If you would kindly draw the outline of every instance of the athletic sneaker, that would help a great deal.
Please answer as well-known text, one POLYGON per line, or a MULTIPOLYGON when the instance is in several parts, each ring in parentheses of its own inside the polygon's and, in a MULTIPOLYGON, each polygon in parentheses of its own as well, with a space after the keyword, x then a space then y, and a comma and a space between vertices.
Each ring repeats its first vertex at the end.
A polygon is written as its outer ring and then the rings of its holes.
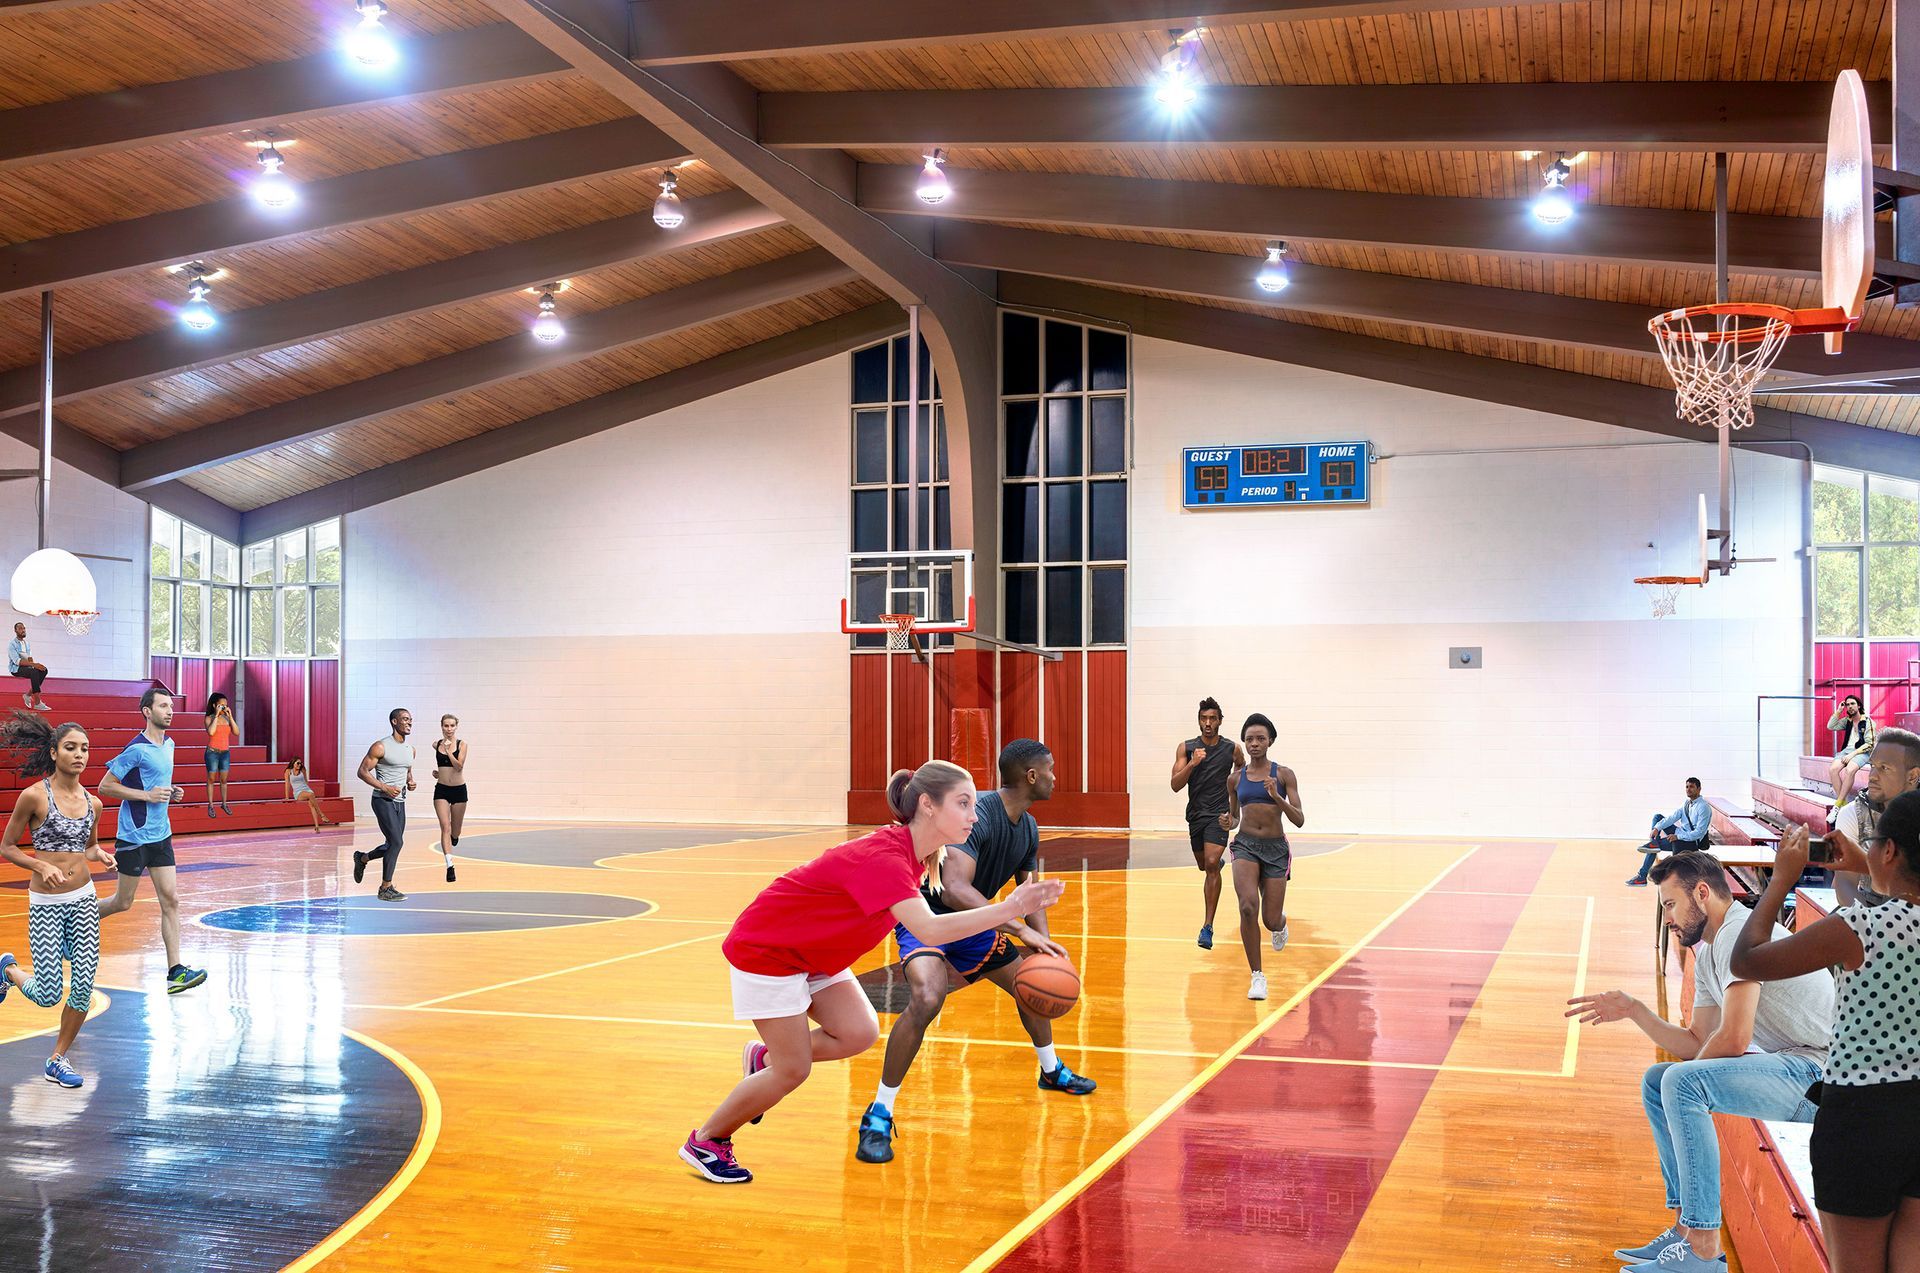
POLYGON ((390 882, 381 886, 377 894, 377 899, 382 901, 393 902, 405 900, 406 895, 398 890, 390 882))
POLYGON ((5 969, 18 963, 17 959, 10 953, 0 954, 0 1002, 4 1002, 7 993, 12 989, 14 984, 10 978, 5 975, 5 969))
POLYGON ((1625 882, 1627 886, 1634 887, 1642 887, 1647 886, 1648 882, 1647 878, 1636 876, 1630 878, 1625 882))
POLYGON ((697 1128, 689 1136, 679 1151, 679 1157, 691 1166, 710 1182, 723 1184, 746 1183, 751 1182, 753 1174, 736 1161, 731 1139, 705 1141, 697 1139, 697 1128))
POLYGON ((167 984, 167 994, 176 994, 203 984, 207 978, 206 971, 192 969, 184 965, 177 965, 168 973, 167 984))
POLYGON ((1684 1236, 1679 1226, 1675 1224, 1651 1241, 1638 1248, 1621 1248, 1612 1252, 1615 1258, 1630 1264, 1656 1259, 1665 1248, 1677 1241, 1684 1241, 1684 1236))
POLYGON ((357 885, 363 881, 368 859, 364 852, 356 851, 353 855, 353 880, 357 885))
POLYGON ((1276 952, 1283 951, 1289 939, 1289 923, 1283 920, 1282 929, 1272 932, 1271 939, 1272 949, 1276 952))
MULTIPOLYGON (((765 1068, 767 1049, 763 1042, 751 1041, 743 1046, 742 1062, 743 1068, 743 1078, 749 1077, 765 1068)), ((756 1125, 765 1117, 763 1113, 753 1117, 749 1123, 756 1125)))
POLYGON ((1213 949, 1213 941, 1214 931, 1212 925, 1203 925, 1199 931, 1197 943, 1200 949, 1213 949))
POLYGON ((1092 1093, 1098 1085, 1090 1078, 1075 1073, 1063 1063, 1052 1071, 1041 1071, 1037 1086, 1042 1090, 1059 1091, 1078 1096, 1092 1093))
POLYGON ((454 866, 449 864, 446 869, 446 882, 451 883, 456 882, 456 871, 454 866))
POLYGON ((217 817, 214 806, 213 804, 209 803, 206 806, 206 812, 209 818, 217 817))
POLYGON ((1267 996, 1267 983, 1264 972, 1254 972, 1251 977, 1251 983, 1246 997, 1250 1000, 1265 1000, 1267 996))
POLYGON ((222 812, 229 816, 232 816, 232 811, 228 803, 223 800, 219 806, 222 812))
POLYGON ((84 1081, 80 1073, 67 1060, 64 1056, 54 1056, 46 1062, 44 1073, 46 1080, 72 1090, 81 1087, 84 1081))
POLYGON ((1695 1254, 1687 1242, 1682 1240, 1671 1243, 1660 1252, 1657 1258, 1647 1262, 1626 1266, 1622 1273, 1632 1269, 1632 1273, 1726 1273, 1728 1263, 1724 1255, 1711 1259, 1704 1259, 1695 1254))
POLYGON ((856 1157, 860 1162, 883 1163, 893 1160, 894 1155, 890 1145, 895 1131, 891 1112, 876 1102, 868 1106, 859 1124, 856 1157))

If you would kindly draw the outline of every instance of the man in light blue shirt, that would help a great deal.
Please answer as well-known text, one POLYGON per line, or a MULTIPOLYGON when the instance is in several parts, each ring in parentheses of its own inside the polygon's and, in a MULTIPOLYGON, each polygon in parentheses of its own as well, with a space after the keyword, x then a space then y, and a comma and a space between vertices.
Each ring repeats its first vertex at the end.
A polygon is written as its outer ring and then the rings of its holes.
POLYGON ((1666 816, 1655 815, 1652 824, 1652 836, 1640 849, 1644 856, 1639 872, 1625 883, 1630 886, 1646 886, 1651 868, 1659 854, 1708 848, 1711 825, 1711 809, 1702 795, 1702 786, 1699 778, 1689 777, 1685 783, 1686 799, 1682 806, 1666 816))
POLYGON ((25 707, 47 710, 48 706, 41 696, 42 685, 48 674, 48 669, 33 658, 30 643, 26 638, 26 627, 21 621, 14 624, 14 635, 8 646, 8 667, 10 675, 28 679, 30 683, 30 692, 22 697, 25 707))
POLYGON ((169 692, 156 686, 145 691, 140 703, 145 726, 109 764, 97 791, 104 801, 120 801, 116 814, 115 856, 119 882, 114 896, 98 903, 102 917, 128 910, 134 903, 140 877, 149 876, 160 911, 162 940, 168 960, 167 994, 176 994, 204 983, 206 972, 186 966, 181 960, 175 856, 170 825, 170 805, 185 800, 186 792, 173 781, 175 743, 167 734, 173 719, 173 700, 169 692))

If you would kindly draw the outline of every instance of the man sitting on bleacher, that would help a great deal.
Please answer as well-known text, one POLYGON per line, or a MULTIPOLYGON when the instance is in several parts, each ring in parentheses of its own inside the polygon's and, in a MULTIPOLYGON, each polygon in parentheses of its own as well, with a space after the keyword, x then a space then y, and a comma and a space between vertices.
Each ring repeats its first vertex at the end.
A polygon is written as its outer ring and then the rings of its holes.
POLYGON ((1702 785, 1698 777, 1689 777, 1685 783, 1686 799, 1682 806, 1664 817, 1657 814, 1653 816, 1651 837, 1639 850, 1645 854, 1637 875, 1626 880, 1628 886, 1643 886, 1647 884, 1650 870, 1659 854, 1707 848, 1711 826, 1711 809, 1702 795, 1702 785))
MULTIPOLYGON (((1807 1088, 1822 1078, 1830 1044, 1835 995, 1834 977, 1824 971, 1775 982, 1735 981, 1729 972, 1733 944, 1752 912, 1733 903, 1724 868, 1707 853, 1681 852, 1659 862, 1652 870, 1668 925, 1694 953, 1695 998, 1689 1026, 1674 1026, 1621 990, 1574 998, 1568 1014, 1591 1024, 1631 1019, 1656 1045, 1683 1059, 1650 1067, 1643 1080, 1642 1095, 1659 1159, 1667 1207, 1677 1211, 1676 1222, 1652 1242, 1613 1253, 1631 1268, 1667 1273, 1725 1273, 1727 1266, 1720 1252, 1721 1192, 1719 1143, 1711 1116, 1715 1112, 1774 1121, 1813 1122, 1817 1107, 1806 1099, 1807 1088)), ((1776 926, 1777 940, 1788 935, 1776 926)))
POLYGON ((1870 756, 1867 787, 1864 799, 1855 798, 1836 812, 1828 839, 1834 852, 1834 885, 1840 905, 1859 904, 1876 908, 1888 899, 1873 888, 1867 873, 1867 861, 1862 845, 1873 834, 1880 815, 1893 798, 1920 787, 1920 736, 1899 727, 1880 730, 1870 756))

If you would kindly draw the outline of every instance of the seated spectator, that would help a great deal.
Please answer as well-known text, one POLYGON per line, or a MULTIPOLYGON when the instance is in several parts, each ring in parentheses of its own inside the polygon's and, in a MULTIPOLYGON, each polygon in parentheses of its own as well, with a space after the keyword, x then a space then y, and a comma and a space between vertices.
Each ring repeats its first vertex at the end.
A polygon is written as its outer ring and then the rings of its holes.
POLYGON ((1865 713, 1862 701, 1857 695, 1847 694, 1827 723, 1826 729, 1843 731, 1837 750, 1829 769, 1829 778, 1837 808, 1844 806, 1852 799, 1854 783, 1860 768, 1867 764, 1876 742, 1876 728, 1872 718, 1865 713))
POLYGON ((1625 882, 1630 886, 1645 886, 1651 869, 1659 853, 1704 849, 1708 846, 1711 827, 1711 809, 1703 798, 1701 782, 1697 777, 1689 777, 1685 785, 1686 800, 1677 810, 1663 817, 1657 814, 1652 819, 1652 836, 1639 850, 1644 856, 1638 873, 1625 882))
POLYGON ((1735 943, 1743 929, 1762 920, 1733 903, 1724 868, 1706 853, 1682 852, 1661 860, 1652 870, 1668 925, 1695 954, 1695 1002, 1689 1027, 1674 1026, 1619 990, 1571 999, 1568 1014, 1593 1024, 1631 1019, 1657 1046, 1683 1059, 1652 1066, 1643 1077, 1642 1096, 1659 1160, 1667 1207, 1677 1212, 1674 1224, 1647 1244, 1614 1252, 1632 1268, 1667 1273, 1725 1273, 1727 1266, 1720 1253, 1721 1187, 1719 1144, 1711 1116, 1714 1112, 1777 1121, 1812 1122, 1816 1108, 1805 1095, 1826 1067, 1835 992, 1833 977, 1822 968, 1785 980, 1762 982, 1737 977, 1730 969, 1735 943))
POLYGON ((9 645, 8 665, 10 675, 28 679, 30 683, 30 692, 22 697, 25 707, 43 710, 50 709, 41 696, 42 685, 48 674, 48 669, 33 658, 30 644, 26 638, 26 625, 19 621, 14 626, 14 636, 9 645))
POLYGON ((1920 735, 1896 727, 1879 732, 1868 766, 1868 784, 1864 798, 1854 800, 1836 811, 1828 841, 1834 852, 1830 866, 1834 874, 1834 886, 1841 905, 1877 906, 1887 899, 1869 881, 1867 856, 1861 847, 1874 836, 1878 818, 1891 800, 1920 786, 1920 735))
POLYGON ((1768 988, 1840 968, 1830 1063, 1815 1098, 1818 1108, 1809 1148, 1816 1205, 1833 1273, 1904 1273, 1920 1266, 1920 792, 1907 792, 1890 802, 1863 847, 1873 888, 1888 899, 1877 907, 1847 906, 1789 936, 1771 925, 1808 860, 1808 834, 1795 827, 1782 842, 1772 880, 1731 953, 1735 975, 1761 980, 1768 988))

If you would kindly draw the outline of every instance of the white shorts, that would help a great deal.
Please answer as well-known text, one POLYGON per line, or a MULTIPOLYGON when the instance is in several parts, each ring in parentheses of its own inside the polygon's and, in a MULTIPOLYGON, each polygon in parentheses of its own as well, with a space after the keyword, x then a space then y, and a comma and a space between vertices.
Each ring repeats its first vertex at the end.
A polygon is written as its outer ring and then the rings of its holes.
POLYGON ((803 1015, 807 1012, 815 996, 827 987, 840 982, 853 982, 854 977, 850 969, 832 975, 812 976, 804 974, 762 975, 743 971, 729 964, 735 1020, 764 1019, 803 1015))

